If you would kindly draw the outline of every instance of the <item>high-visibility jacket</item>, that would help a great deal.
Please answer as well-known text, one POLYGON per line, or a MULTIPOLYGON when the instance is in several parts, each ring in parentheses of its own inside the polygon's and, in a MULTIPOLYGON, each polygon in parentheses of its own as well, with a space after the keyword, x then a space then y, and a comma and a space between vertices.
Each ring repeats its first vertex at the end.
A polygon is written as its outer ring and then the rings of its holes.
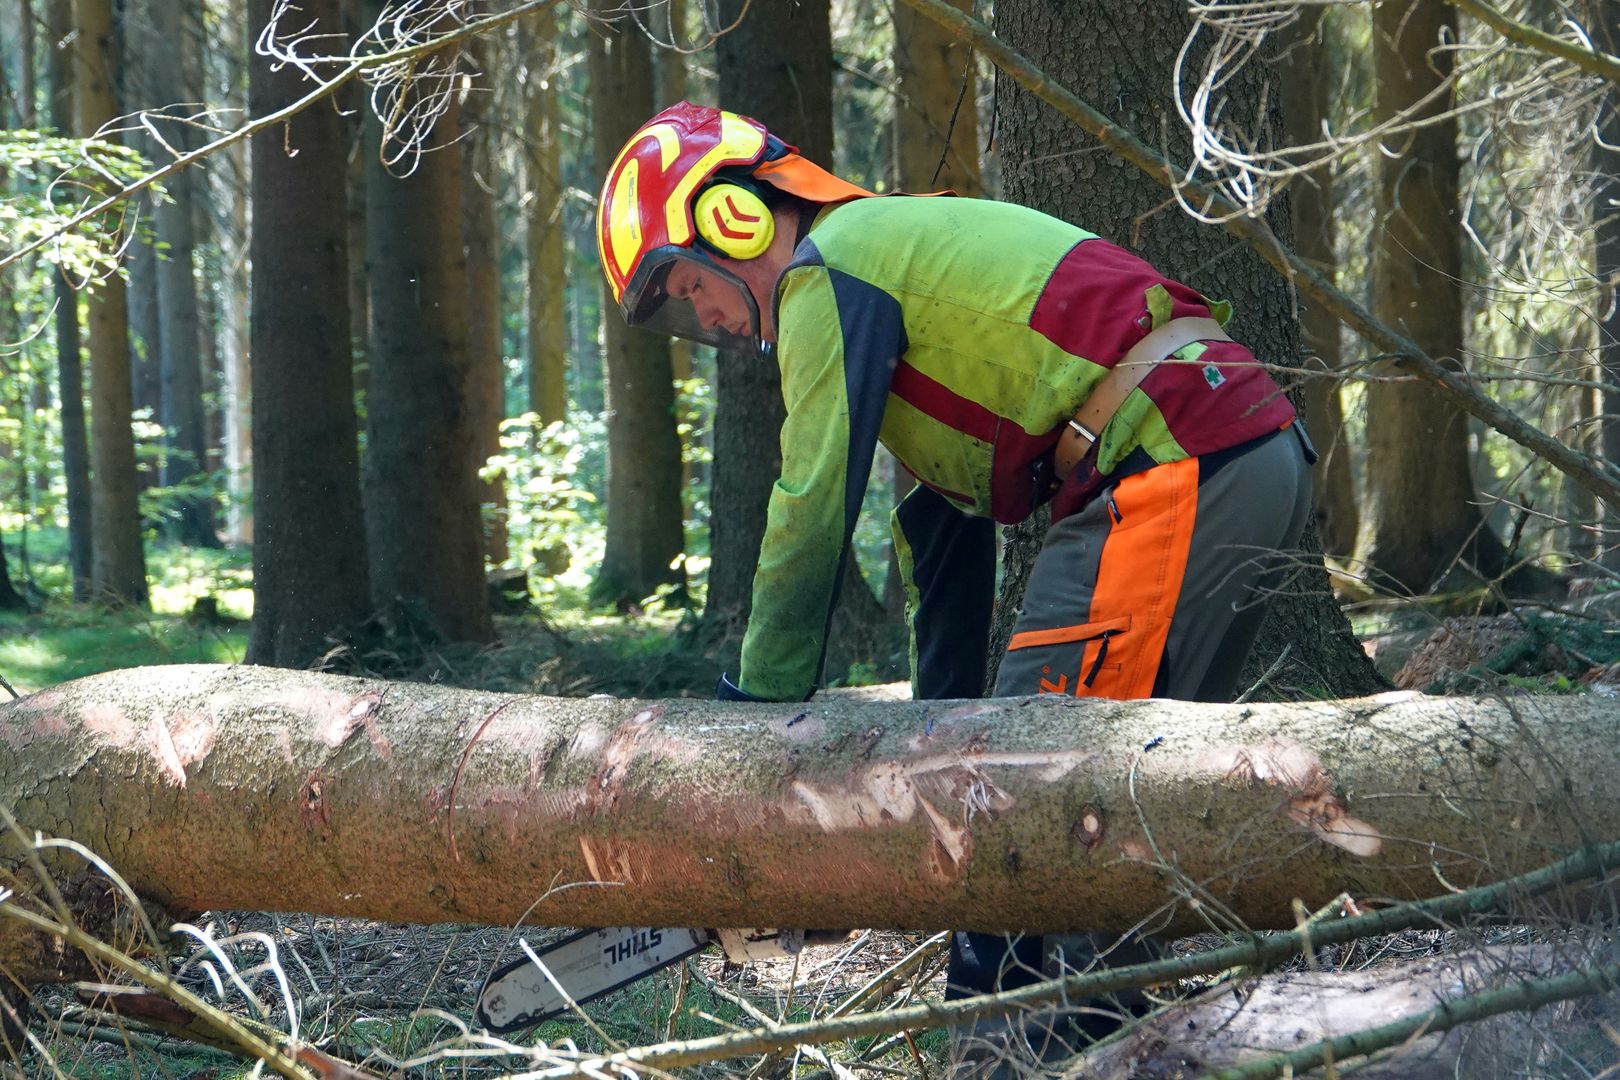
POLYGON ((805 699, 818 681, 830 611, 879 441, 921 482, 966 515, 1016 523, 1051 497, 1055 519, 1075 511, 1106 484, 1127 473, 1235 446, 1290 424, 1294 408, 1246 348, 1231 341, 1191 343, 1152 371, 1105 427, 1091 456, 1053 493, 1050 454, 1068 419, 1129 347, 1169 319, 1195 316, 1227 321, 1230 308, 1162 275, 1143 260, 1079 228, 1018 205, 971 199, 890 197, 857 200, 821 213, 776 286, 777 355, 788 416, 781 434, 783 471, 772 493, 737 685, 753 695, 780 700, 805 699))

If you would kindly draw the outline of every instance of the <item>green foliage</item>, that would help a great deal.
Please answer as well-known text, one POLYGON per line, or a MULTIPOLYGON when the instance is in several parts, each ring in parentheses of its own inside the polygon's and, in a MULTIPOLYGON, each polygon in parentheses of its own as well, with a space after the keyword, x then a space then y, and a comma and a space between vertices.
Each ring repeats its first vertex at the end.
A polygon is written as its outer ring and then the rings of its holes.
MULTIPOLYGON (((9 176, 4 197, 0 199, 0 251, 15 250, 59 230, 79 211, 96 199, 107 185, 123 186, 145 174, 148 163, 134 150, 101 140, 68 138, 36 130, 0 130, 0 173, 9 176)), ((117 245, 109 242, 109 233, 116 234, 122 221, 115 216, 110 222, 92 219, 81 223, 41 250, 45 259, 58 264, 79 280, 91 280, 117 268, 117 245)))
MULTIPOLYGON (((98 672, 153 664, 241 662, 247 643, 247 619, 252 612, 251 555, 246 550, 192 549, 170 544, 149 544, 147 555, 152 610, 88 608, 59 602, 70 594, 64 529, 49 528, 28 533, 30 584, 47 601, 44 611, 27 615, 0 615, 0 673, 21 691, 37 689, 98 672), (195 604, 205 596, 216 599, 221 617, 201 620, 190 617, 195 604)), ((5 540, 15 580, 22 577, 21 534, 8 531, 5 540)))
POLYGON ((504 473, 508 487, 508 505, 504 510, 512 558, 520 564, 540 567, 545 578, 554 578, 567 569, 586 522, 584 511, 597 501, 593 495, 576 483, 576 476, 592 435, 599 433, 600 422, 581 424, 558 422, 543 426, 533 412, 501 422, 501 453, 490 458, 482 474, 486 479, 504 473))

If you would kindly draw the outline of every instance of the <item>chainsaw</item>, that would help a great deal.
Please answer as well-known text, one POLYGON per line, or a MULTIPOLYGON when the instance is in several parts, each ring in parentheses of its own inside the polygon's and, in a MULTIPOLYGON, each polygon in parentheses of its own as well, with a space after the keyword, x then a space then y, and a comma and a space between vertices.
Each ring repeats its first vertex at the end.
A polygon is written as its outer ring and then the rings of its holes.
POLYGON ((713 943, 719 943, 732 963, 795 955, 807 944, 833 944, 847 939, 848 931, 759 929, 679 929, 644 927, 617 927, 584 930, 537 951, 519 939, 525 955, 495 970, 486 981, 476 1004, 476 1018, 489 1031, 498 1035, 530 1027, 625 986, 696 953, 713 943))

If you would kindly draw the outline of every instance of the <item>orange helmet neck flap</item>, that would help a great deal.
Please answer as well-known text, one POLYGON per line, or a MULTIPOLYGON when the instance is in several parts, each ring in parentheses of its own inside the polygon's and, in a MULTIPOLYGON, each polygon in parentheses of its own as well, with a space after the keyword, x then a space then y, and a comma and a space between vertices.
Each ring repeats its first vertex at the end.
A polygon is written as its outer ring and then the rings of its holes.
POLYGON ((608 170, 598 205, 597 231, 599 255, 616 303, 628 323, 724 348, 764 352, 758 306, 751 290, 722 260, 749 260, 767 253, 774 237, 773 190, 814 203, 830 204, 873 195, 811 163, 752 118, 683 101, 655 115, 629 139, 608 170), (707 273, 708 288, 735 289, 741 296, 727 310, 746 309, 747 320, 706 315, 684 299, 671 296, 666 285, 671 271, 685 259, 707 273))

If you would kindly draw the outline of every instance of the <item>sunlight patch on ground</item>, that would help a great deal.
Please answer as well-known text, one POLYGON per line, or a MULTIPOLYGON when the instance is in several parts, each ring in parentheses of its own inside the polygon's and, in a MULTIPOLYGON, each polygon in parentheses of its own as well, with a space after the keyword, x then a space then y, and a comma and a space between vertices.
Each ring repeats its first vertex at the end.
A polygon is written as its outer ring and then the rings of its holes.
POLYGON ((98 672, 148 665, 194 663, 239 663, 247 645, 247 624, 225 626, 193 625, 175 618, 134 612, 98 612, 84 609, 70 613, 56 610, 49 616, 0 616, 0 673, 22 694, 98 672))

